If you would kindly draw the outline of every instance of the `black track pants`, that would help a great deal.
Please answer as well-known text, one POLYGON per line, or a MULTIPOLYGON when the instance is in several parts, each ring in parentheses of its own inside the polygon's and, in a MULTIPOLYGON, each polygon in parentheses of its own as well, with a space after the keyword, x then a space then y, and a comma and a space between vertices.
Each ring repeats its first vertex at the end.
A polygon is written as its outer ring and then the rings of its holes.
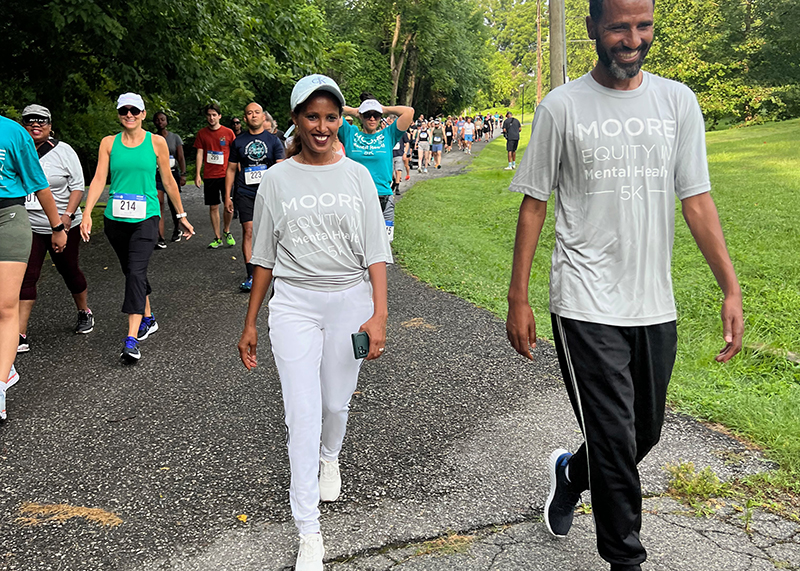
POLYGON ((667 389, 676 355, 677 335, 675 322, 646 326, 620 327, 573 320, 552 315, 553 330, 560 366, 572 406, 584 436, 584 442, 569 462, 569 476, 575 491, 591 490, 593 512, 596 526, 598 551, 601 557, 610 563, 625 565, 639 564, 646 559, 646 552, 639 539, 641 524, 641 490, 637 465, 659 440, 663 422, 667 389))

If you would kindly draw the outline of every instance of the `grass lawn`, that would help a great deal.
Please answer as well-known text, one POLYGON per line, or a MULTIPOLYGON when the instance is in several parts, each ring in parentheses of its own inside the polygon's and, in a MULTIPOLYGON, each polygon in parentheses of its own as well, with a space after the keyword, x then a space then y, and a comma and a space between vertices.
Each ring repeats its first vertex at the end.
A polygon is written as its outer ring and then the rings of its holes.
MULTIPOLYGON (((770 457, 780 463, 781 471, 769 477, 771 482, 800 495, 800 364, 784 358, 787 352, 800 353, 800 222, 797 218, 800 183, 800 119, 786 122, 708 133, 707 138, 713 193, 744 294, 746 350, 732 362, 722 367, 712 359, 723 345, 719 315, 721 294, 677 209, 673 275, 678 314, 679 344, 677 361, 670 391, 671 404, 677 409, 722 424, 766 449, 770 457)), ((464 298, 504 318, 518 208, 522 197, 507 191, 513 172, 502 170, 506 163, 504 140, 500 137, 481 152, 468 172, 456 177, 428 181, 416 185, 397 205, 397 236, 394 242, 397 261, 423 281, 464 298)), ((538 336, 550 339, 552 335, 548 313, 548 279, 554 239, 552 203, 531 274, 530 301, 538 320, 538 336)), ((523 155, 531 129, 525 127, 517 158, 523 155)))

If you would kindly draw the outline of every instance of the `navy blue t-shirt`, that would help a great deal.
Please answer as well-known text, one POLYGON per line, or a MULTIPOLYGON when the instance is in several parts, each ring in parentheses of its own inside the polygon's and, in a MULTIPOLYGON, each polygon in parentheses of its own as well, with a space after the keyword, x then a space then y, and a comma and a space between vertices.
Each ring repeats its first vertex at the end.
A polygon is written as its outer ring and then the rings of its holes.
POLYGON ((240 169, 236 177, 236 192, 240 192, 246 195, 255 196, 262 177, 268 168, 274 165, 277 161, 285 158, 283 145, 277 137, 266 131, 255 135, 248 132, 242 132, 231 144, 229 162, 240 164, 240 169))

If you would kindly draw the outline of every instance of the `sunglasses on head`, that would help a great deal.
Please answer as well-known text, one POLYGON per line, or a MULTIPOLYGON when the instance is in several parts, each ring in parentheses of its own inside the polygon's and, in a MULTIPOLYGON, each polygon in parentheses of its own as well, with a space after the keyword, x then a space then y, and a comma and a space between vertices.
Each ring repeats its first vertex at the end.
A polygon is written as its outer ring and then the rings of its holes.
POLYGON ((382 118, 382 114, 377 112, 368 112, 363 115, 365 119, 378 119, 382 118))
POLYGON ((134 117, 138 116, 142 112, 139 108, 132 106, 125 106, 118 109, 119 116, 127 116, 129 112, 134 117))
POLYGON ((235 125, 239 125, 241 124, 240 121, 234 121, 233 124, 235 125))
POLYGON ((24 125, 29 126, 35 124, 42 125, 46 125, 50 123, 50 119, 42 117, 30 116, 28 117, 24 117, 22 121, 24 125))

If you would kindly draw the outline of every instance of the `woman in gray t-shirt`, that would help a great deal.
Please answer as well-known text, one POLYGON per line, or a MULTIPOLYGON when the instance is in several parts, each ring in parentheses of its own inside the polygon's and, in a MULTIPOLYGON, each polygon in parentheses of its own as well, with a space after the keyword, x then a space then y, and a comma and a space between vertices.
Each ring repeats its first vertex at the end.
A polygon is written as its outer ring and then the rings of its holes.
POLYGON ((340 494, 341 482, 338 459, 342 447, 351 397, 355 389, 362 359, 355 357, 351 335, 360 331, 369 334, 367 359, 377 359, 384 351, 387 315, 386 263, 393 261, 375 185, 367 168, 333 151, 345 99, 335 82, 326 76, 315 75, 302 78, 293 89, 291 100, 296 133, 287 151, 288 159, 266 170, 255 199, 252 258, 254 275, 245 325, 238 347, 242 361, 249 370, 256 366, 256 318, 274 277, 274 294, 269 303, 269 337, 282 388, 291 472, 290 501, 294 520, 301 537, 296 569, 300 571, 322 570, 324 552, 319 521, 318 501, 335 501, 340 494))
POLYGON ((80 225, 83 216, 79 205, 83 199, 85 187, 83 171, 77 155, 71 146, 51 136, 52 126, 49 110, 39 105, 30 105, 23 112, 23 125, 34 141, 42 168, 49 184, 61 221, 67 232, 67 245, 61 252, 54 251, 51 242, 52 231, 50 222, 35 195, 29 195, 25 205, 32 230, 32 245, 28 263, 20 292, 18 353, 29 351, 31 346, 27 334, 28 321, 37 297, 37 285, 46 255, 50 254, 51 259, 73 297, 77 311, 77 320, 74 331, 79 334, 86 334, 92 331, 94 326, 94 317, 88 306, 88 290, 86 278, 79 265, 80 225))

